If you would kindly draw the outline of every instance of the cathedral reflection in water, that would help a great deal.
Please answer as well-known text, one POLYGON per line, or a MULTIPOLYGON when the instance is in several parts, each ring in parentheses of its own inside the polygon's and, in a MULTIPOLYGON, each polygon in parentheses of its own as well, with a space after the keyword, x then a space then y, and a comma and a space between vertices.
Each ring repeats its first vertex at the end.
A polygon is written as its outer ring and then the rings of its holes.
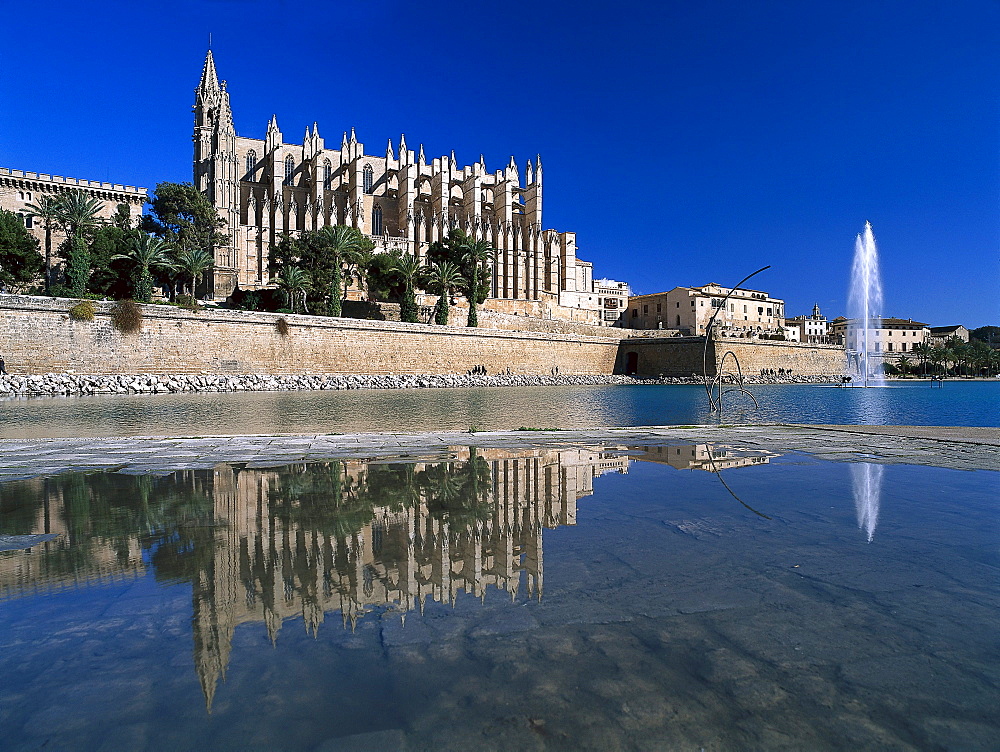
POLYGON ((221 465, 210 471, 181 471, 159 478, 118 475, 76 475, 7 484, 0 495, 0 508, 15 534, 59 532, 57 540, 0 556, 0 598, 138 577, 150 566, 157 580, 192 584, 194 660, 208 705, 228 664, 234 630, 240 623, 262 621, 274 642, 285 619, 301 615, 307 630, 315 635, 328 612, 339 611, 344 625, 352 627, 371 608, 422 609, 427 599, 450 604, 461 591, 483 598, 490 585, 514 597, 524 588, 528 597, 541 598, 544 587, 542 529, 575 524, 577 500, 593 493, 593 478, 608 472, 627 472, 630 459, 595 449, 530 451, 456 449, 447 461, 321 462, 263 470, 221 465))
POLYGON ((638 447, 628 455, 596 448, 514 450, 451 448, 445 458, 329 461, 262 469, 222 464, 211 470, 178 471, 161 477, 116 474, 75 474, 0 485, 0 514, 6 535, 57 533, 56 539, 25 550, 0 553, 0 599, 132 579, 151 571, 158 582, 192 585, 194 661, 209 708, 219 679, 227 669, 235 627, 246 622, 264 622, 271 641, 276 641, 284 620, 301 615, 306 629, 315 636, 328 613, 339 612, 344 627, 353 627, 371 609, 422 610, 428 600, 451 604, 461 591, 483 599, 489 587, 539 600, 544 592, 542 529, 576 524, 577 500, 593 493, 593 478, 610 472, 627 473, 632 460, 666 463, 680 469, 718 470, 767 463, 767 453, 744 455, 720 446, 638 447))

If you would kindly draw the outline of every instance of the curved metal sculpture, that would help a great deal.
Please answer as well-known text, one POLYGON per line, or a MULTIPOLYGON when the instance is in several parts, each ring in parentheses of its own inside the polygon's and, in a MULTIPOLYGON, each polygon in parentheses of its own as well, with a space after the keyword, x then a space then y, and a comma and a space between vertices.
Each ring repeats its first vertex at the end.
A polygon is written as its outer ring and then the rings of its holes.
POLYGON ((714 334, 714 322, 720 311, 724 311, 726 302, 733 293, 745 282, 756 275, 770 268, 770 264, 748 275, 738 282, 723 299, 721 304, 709 320, 706 326, 703 353, 703 376, 704 384, 709 401, 710 411, 719 411, 721 416, 723 395, 728 392, 736 391, 750 398, 754 404, 754 409, 760 408, 753 394, 746 389, 741 367, 738 358, 731 350, 727 350, 718 362, 715 376, 709 381, 707 362, 707 351, 709 340, 714 334), (735 365, 734 388, 726 390, 724 381, 726 360, 731 357, 735 365))

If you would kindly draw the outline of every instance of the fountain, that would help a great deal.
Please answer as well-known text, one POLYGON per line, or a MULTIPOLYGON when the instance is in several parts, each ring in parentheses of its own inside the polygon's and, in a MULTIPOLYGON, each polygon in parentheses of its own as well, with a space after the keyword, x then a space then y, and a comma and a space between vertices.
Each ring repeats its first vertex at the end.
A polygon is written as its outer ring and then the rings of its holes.
POLYGON ((867 540, 871 543, 878 520, 883 473, 884 469, 881 465, 869 463, 859 463, 851 465, 854 498, 859 529, 863 529, 867 535, 867 540))
POLYGON ((848 316, 851 320, 848 330, 847 355, 849 368, 854 367, 863 386, 885 386, 881 357, 871 357, 879 351, 875 341, 874 330, 879 329, 881 324, 880 315, 883 301, 877 249, 871 225, 866 221, 863 233, 857 236, 851 276, 848 305, 848 316))

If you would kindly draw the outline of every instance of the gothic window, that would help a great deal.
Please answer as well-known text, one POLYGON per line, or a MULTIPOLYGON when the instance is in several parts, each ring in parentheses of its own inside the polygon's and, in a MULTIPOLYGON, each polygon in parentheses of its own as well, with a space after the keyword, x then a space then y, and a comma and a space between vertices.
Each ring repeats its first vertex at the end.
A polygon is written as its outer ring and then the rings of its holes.
POLYGON ((325 159, 323 165, 323 179, 324 187, 327 191, 331 188, 332 176, 332 167, 329 159, 325 159))
POLYGON ((255 150, 250 150, 246 156, 246 169, 248 180, 254 181, 256 177, 256 172, 257 156, 255 150))
POLYGON ((370 164, 366 164, 363 169, 363 189, 366 194, 370 194, 373 192, 374 178, 374 171, 370 164))
POLYGON ((383 235, 383 215, 381 206, 379 204, 375 204, 372 211, 372 235, 383 235))
POLYGON ((284 167, 284 181, 285 185, 290 185, 292 184, 294 169, 294 161, 292 155, 285 158, 284 167))

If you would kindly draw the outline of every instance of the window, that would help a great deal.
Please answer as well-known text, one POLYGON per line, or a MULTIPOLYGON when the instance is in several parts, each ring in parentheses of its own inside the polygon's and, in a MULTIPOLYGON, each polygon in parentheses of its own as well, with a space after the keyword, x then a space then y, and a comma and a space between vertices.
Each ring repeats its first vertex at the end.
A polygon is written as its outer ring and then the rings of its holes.
POLYGON ((327 191, 331 188, 332 178, 332 167, 329 159, 325 159, 323 165, 323 181, 324 187, 327 191))
POLYGON ((291 186, 294 172, 294 161, 291 155, 285 158, 284 167, 284 184, 291 186))
POLYGON ((370 164, 366 164, 363 169, 363 187, 364 193, 369 194, 373 193, 374 177, 374 171, 370 164))
POLYGON ((887 348, 889 352, 892 352, 893 350, 893 343, 889 342, 887 348))
POLYGON ((648 314, 648 305, 644 305, 643 308, 643 315, 648 314))
POLYGON ((679 327, 681 323, 681 319, 680 315, 677 315, 676 318, 676 325, 679 327))
POLYGON ((657 313, 660 313, 662 308, 662 305, 659 303, 657 303, 656 308, 657 313))
POLYGON ((246 156, 246 171, 248 180, 255 180, 255 176, 257 160, 257 156, 255 150, 250 150, 246 156))
POLYGON ((767 315, 770 316, 772 315, 772 308, 769 307, 767 310, 767 315))
POLYGON ((372 211, 372 235, 383 235, 383 215, 381 207, 379 204, 375 204, 372 211))
POLYGON ((33 215, 24 215, 24 225, 26 229, 33 229, 33 215))
POLYGON ((637 308, 632 310, 632 318, 637 318, 639 313, 637 308))

